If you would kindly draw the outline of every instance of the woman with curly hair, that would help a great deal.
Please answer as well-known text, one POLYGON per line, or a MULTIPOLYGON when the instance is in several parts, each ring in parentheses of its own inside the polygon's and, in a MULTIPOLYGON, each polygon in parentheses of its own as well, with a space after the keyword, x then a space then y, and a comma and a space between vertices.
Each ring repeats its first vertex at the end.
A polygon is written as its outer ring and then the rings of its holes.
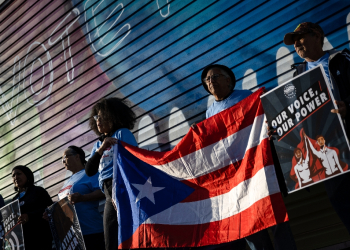
POLYGON ((112 204, 112 187, 113 165, 113 145, 116 144, 118 140, 120 140, 132 145, 137 146, 137 143, 133 135, 130 130, 133 128, 136 120, 134 112, 119 98, 109 98, 101 100, 93 106, 90 116, 89 125, 92 130, 99 136, 99 141, 94 144, 90 158, 86 164, 85 169, 87 175, 92 176, 99 172, 99 184, 101 189, 105 194, 106 200, 103 219, 105 239, 106 249, 109 250, 118 248, 118 233, 117 213, 112 204))

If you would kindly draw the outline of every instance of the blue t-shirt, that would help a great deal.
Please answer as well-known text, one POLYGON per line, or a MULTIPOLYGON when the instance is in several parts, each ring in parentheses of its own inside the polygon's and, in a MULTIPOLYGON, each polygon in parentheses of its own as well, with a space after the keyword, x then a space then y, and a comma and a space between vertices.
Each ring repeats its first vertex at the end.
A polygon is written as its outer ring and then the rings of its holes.
MULTIPOLYGON (((75 204, 75 208, 83 235, 87 235, 92 234, 99 233, 103 232, 103 220, 98 210, 99 205, 99 201, 91 201, 89 202, 80 202, 75 204)), ((84 169, 72 175, 64 184, 58 195, 59 201, 68 195, 68 194, 79 193, 83 195, 88 194, 100 189, 98 179, 98 174, 91 177, 87 176, 84 169)))
POLYGON ((230 107, 231 107, 240 101, 252 94, 252 91, 248 90, 234 90, 230 96, 223 100, 219 101, 214 100, 213 104, 207 109, 206 114, 206 118, 208 118, 230 107))
MULTIPOLYGON (((99 185, 102 191, 103 191, 103 184, 104 180, 109 179, 113 177, 113 150, 113 146, 104 151, 100 161, 99 168, 99 185)), ((131 132, 131 131, 125 128, 124 128, 117 130, 111 137, 125 142, 129 144, 134 146, 138 146, 138 145, 134 136, 131 132)), ((97 150, 102 144, 102 143, 103 142, 99 141, 94 144, 91 154, 91 156, 93 156, 97 150)))
POLYGON ((307 62, 307 69, 309 70, 319 65, 320 64, 322 65, 325 71, 325 73, 329 81, 331 89, 335 99, 338 100, 340 100, 340 95, 339 90, 337 85, 332 82, 330 77, 328 63, 330 54, 327 51, 324 56, 322 56, 319 60, 312 62, 307 62))
POLYGON ((329 54, 328 52, 318 60, 313 62, 307 62, 307 69, 309 70, 319 65, 320 64, 322 65, 325 71, 325 73, 329 81, 330 82, 331 82, 329 74, 329 69, 328 64, 329 54))

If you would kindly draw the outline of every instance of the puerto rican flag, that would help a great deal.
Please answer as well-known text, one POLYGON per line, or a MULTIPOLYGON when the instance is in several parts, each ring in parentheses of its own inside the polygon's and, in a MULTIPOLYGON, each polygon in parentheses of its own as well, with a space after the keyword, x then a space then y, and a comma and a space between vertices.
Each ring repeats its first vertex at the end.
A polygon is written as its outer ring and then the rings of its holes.
POLYGON ((279 223, 287 221, 288 217, 278 185, 270 149, 270 145, 266 135, 265 118, 260 99, 263 90, 260 89, 237 104, 196 125, 195 129, 191 129, 173 150, 165 152, 148 151, 120 142, 115 146, 114 161, 113 198, 117 208, 119 227, 118 235, 119 249, 175 247, 196 247, 224 243, 242 238, 279 223))

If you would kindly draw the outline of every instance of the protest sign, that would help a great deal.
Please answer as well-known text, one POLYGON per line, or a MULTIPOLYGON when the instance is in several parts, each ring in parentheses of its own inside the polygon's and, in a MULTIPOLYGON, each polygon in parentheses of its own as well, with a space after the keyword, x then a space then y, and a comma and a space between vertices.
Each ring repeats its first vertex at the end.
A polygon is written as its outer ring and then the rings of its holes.
POLYGON ((79 223, 74 206, 69 202, 67 196, 61 200, 53 204, 53 205, 46 209, 48 215, 49 221, 50 226, 56 250, 64 250, 68 249, 77 250, 86 250, 82 234, 79 223))
POLYGON ((25 250, 24 243, 23 232, 22 228, 22 224, 17 223, 18 219, 21 214, 20 209, 19 202, 20 201, 16 200, 5 206, 0 209, 1 214, 0 235, 3 241, 2 245, 2 249, 7 250, 25 250))
POLYGON ((335 95, 339 101, 339 91, 336 85, 333 91, 321 64, 319 66, 300 75, 290 80, 261 96, 263 106, 269 126, 275 130, 274 143, 278 157, 283 173, 288 190, 290 192, 304 188, 324 180, 328 179, 346 172, 350 163, 350 154, 348 141, 340 115, 331 113, 331 109, 337 109, 333 99, 335 95))

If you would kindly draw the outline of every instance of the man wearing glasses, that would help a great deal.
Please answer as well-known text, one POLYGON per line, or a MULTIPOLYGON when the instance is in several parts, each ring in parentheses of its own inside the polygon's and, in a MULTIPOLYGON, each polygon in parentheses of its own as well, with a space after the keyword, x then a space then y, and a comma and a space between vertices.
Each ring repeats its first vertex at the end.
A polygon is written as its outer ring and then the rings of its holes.
POLYGON ((211 106, 208 109, 206 113, 206 119, 232 106, 242 100, 248 96, 252 93, 250 90, 234 90, 235 85, 236 81, 235 76, 231 70, 227 66, 217 64, 213 64, 206 67, 203 71, 201 76, 203 86, 207 92, 214 96, 215 100, 211 106))
MULTIPOLYGON (((234 90, 236 82, 235 76, 231 69, 223 65, 215 64, 205 67, 201 75, 203 86, 208 93, 214 96, 215 99, 212 105, 206 110, 206 119, 234 105, 243 99, 249 96, 252 92, 249 90, 234 90)), ((296 247, 293 236, 290 229, 289 223, 285 222, 272 227, 271 227, 274 237, 275 248, 274 248, 268 233, 267 229, 258 232, 245 238, 245 240, 252 250, 274 250, 272 249, 294 250, 296 247)), ((217 248, 240 249, 245 250, 245 243, 243 238, 229 243, 218 245, 217 248)), ((208 246, 208 249, 215 249, 215 246, 208 246)))

